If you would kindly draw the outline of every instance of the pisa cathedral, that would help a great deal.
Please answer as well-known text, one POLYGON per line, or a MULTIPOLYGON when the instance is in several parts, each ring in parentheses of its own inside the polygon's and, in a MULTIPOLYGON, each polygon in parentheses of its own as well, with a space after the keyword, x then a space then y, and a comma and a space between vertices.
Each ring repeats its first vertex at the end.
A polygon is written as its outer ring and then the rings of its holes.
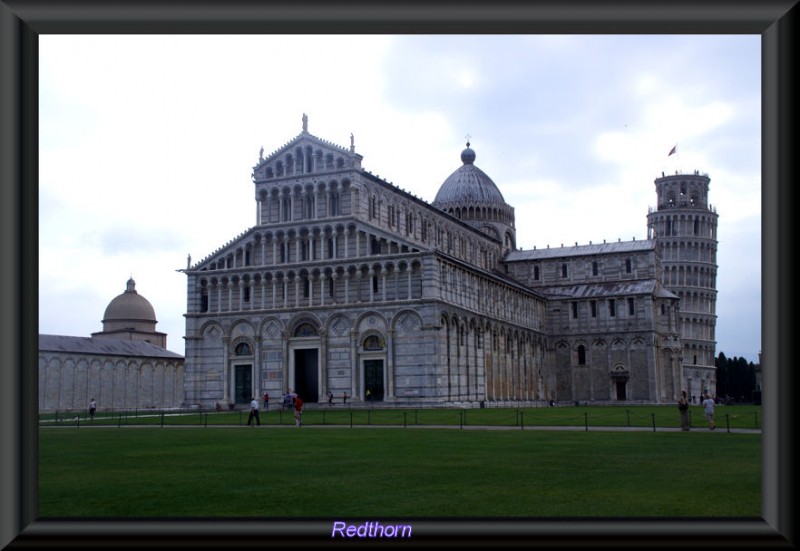
POLYGON ((330 390, 339 404, 344 393, 355 402, 371 401, 376 404, 505 405, 543 401, 611 403, 673 403, 683 388, 694 396, 714 389, 717 215, 708 203, 709 176, 697 173, 668 175, 655 180, 658 205, 647 214, 648 240, 528 250, 516 247, 515 212, 492 179, 475 165, 476 153, 467 142, 460 165, 440 186, 431 204, 364 170, 351 136, 348 148, 311 135, 305 114, 301 133, 267 157, 261 153, 252 173, 256 211, 255 224, 203 259, 187 266, 185 406, 212 407, 216 402, 244 404, 266 392, 275 398, 291 390, 310 403, 324 401, 330 390))

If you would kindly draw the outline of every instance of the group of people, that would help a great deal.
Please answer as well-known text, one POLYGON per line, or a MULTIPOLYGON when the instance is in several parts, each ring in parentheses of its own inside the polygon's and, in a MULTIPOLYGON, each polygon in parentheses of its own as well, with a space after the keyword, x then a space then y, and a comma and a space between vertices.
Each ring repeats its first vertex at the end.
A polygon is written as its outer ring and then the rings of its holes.
MULTIPOLYGON (((294 409, 295 426, 300 427, 302 423, 303 400, 295 393, 287 393, 284 397, 284 406, 288 406, 294 409)), ((260 425, 259 404, 258 400, 254 397, 252 397, 250 405, 250 414, 248 420, 248 426, 253 426, 253 420, 255 419, 256 424, 260 425)), ((265 393, 263 397, 264 408, 266 412, 268 407, 269 397, 268 393, 265 393)))
MULTIPOLYGON (((678 407, 681 419, 681 429, 684 431, 690 431, 688 408, 689 410, 689 401, 687 397, 687 393, 684 389, 678 401, 678 407)), ((706 420, 707 421, 709 430, 715 430, 716 427, 714 418, 715 402, 707 393, 704 394, 702 403, 706 420)))

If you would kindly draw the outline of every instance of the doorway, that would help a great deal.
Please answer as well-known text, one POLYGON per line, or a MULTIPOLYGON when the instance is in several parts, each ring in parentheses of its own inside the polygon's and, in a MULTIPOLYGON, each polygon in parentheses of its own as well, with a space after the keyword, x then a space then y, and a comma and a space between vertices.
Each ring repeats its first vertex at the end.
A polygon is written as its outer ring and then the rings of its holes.
POLYGON ((364 387, 365 391, 364 400, 370 402, 383 401, 384 397, 383 360, 378 359, 376 360, 364 360, 364 387))
POLYGON ((623 401, 627 399, 626 396, 626 381, 616 380, 616 395, 617 400, 623 401))
POLYGON ((252 379, 252 365, 235 365, 234 403, 239 404, 249 404, 254 395, 253 396, 252 379))
POLYGON ((318 348, 311 349, 294 349, 294 390, 306 403, 317 403, 319 399, 318 363, 318 348))

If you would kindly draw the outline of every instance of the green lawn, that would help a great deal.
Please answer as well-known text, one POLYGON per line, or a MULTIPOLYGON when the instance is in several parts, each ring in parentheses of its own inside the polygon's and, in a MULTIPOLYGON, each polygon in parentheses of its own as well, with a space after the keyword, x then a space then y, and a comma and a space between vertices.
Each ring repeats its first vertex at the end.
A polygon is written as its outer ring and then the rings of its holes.
POLYGON ((717 432, 619 432, 480 430, 320 427, 286 428, 266 425, 258 428, 235 427, 126 427, 40 428, 39 512, 41 517, 305 517, 628 517, 761 517, 761 435, 717 432))

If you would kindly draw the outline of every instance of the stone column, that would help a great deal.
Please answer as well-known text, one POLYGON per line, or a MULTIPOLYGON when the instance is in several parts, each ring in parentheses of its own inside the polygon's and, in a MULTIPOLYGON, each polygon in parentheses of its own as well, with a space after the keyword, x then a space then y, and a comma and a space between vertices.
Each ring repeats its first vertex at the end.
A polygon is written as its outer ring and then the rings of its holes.
POLYGON ((395 386, 394 363, 394 346, 393 337, 394 331, 390 330, 386 330, 387 342, 387 394, 386 398, 395 398, 395 386))
POLYGON ((352 398, 353 400, 358 399, 360 402, 362 399, 360 391, 359 376, 358 364, 357 343, 358 332, 354 330, 350 332, 351 341, 350 345, 351 361, 351 386, 352 398))

